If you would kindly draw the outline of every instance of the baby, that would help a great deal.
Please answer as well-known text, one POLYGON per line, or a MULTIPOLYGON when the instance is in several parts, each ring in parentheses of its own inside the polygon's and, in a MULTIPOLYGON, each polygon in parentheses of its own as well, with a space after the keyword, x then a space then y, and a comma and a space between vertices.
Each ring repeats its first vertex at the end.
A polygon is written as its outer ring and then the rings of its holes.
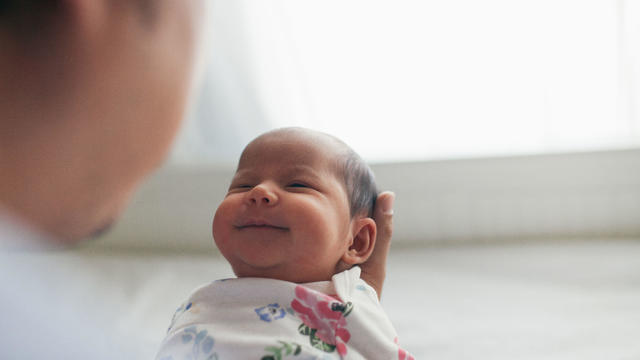
POLYGON ((225 198, 219 206, 213 219, 213 234, 217 247, 230 264, 237 278, 217 281, 197 289, 176 313, 157 358, 161 360, 236 359, 413 359, 410 355, 398 346, 396 333, 380 305, 375 290, 360 278, 360 268, 356 265, 365 262, 373 251, 376 237, 376 224, 371 217, 377 192, 372 172, 360 157, 344 143, 330 135, 299 128, 285 128, 266 133, 253 140, 243 151, 234 177, 225 198))

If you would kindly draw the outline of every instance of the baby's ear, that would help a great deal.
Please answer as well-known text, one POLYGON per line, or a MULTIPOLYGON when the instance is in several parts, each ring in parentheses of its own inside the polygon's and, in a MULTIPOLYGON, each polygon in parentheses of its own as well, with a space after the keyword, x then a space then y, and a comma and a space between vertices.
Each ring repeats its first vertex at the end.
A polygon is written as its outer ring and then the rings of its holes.
POLYGON ((343 256, 342 261, 349 265, 359 264, 365 262, 369 257, 373 251, 375 244, 377 230, 375 222, 372 218, 366 217, 356 217, 352 222, 352 228, 351 230, 352 240, 351 244, 343 256))

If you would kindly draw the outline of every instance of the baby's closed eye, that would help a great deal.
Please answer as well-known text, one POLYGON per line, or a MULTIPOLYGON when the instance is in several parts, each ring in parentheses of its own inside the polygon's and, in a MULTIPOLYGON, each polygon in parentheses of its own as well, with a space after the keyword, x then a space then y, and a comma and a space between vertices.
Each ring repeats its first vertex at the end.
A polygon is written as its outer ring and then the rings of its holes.
POLYGON ((247 183, 232 183, 229 187, 228 191, 229 193, 240 192, 244 192, 249 190, 253 188, 255 186, 247 183))
POLYGON ((312 187, 307 184, 302 182, 293 182, 287 185, 288 187, 299 188, 308 188, 312 187))

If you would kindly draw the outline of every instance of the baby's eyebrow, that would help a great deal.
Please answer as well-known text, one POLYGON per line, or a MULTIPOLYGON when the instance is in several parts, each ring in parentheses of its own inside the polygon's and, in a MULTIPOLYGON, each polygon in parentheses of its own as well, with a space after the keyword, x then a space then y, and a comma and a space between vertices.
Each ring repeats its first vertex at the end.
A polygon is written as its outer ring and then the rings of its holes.
POLYGON ((231 186, 235 184, 239 181, 251 181, 251 180, 254 175, 248 170, 238 170, 240 171, 236 171, 236 172, 231 179, 229 186, 231 186))
POLYGON ((320 175, 318 171, 311 166, 305 165, 296 164, 287 167, 283 172, 283 176, 291 177, 293 176, 302 175, 314 177, 319 177, 320 175))
MULTIPOLYGON (((276 173, 272 174, 275 178, 291 178, 301 176, 312 178, 320 178, 322 177, 321 173, 311 166, 302 164, 291 164, 278 169, 276 173)), ((231 184, 239 180, 246 181, 251 181, 262 176, 252 169, 238 169, 231 180, 231 184)))
POLYGON ((232 178, 233 179, 239 178, 239 177, 243 176, 247 176, 249 175, 251 170, 237 170, 234 174, 232 178))

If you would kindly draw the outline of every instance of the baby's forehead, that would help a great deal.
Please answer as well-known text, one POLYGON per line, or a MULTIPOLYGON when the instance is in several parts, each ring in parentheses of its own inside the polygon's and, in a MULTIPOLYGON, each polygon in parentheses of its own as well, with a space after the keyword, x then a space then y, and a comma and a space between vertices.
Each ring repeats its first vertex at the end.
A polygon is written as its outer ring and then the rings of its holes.
POLYGON ((335 171, 339 170, 342 151, 341 144, 330 137, 320 133, 301 131, 277 131, 262 135, 250 143, 244 150, 239 162, 239 169, 249 167, 262 165, 266 162, 287 165, 293 168, 325 168, 335 171))

